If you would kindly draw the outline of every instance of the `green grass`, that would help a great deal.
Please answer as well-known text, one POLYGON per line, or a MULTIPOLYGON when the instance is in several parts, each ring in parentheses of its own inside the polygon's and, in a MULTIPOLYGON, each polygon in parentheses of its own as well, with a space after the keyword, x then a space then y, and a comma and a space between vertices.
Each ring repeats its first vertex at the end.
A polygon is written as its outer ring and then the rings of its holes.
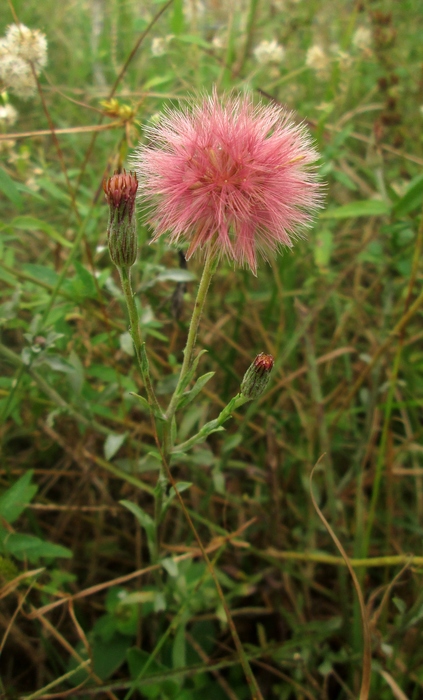
MULTIPOLYGON (((198 346, 208 351, 200 360, 199 374, 216 373, 183 414, 178 436, 182 442, 215 417, 238 391, 245 370, 260 351, 275 356, 275 371, 265 396, 238 409, 227 427, 174 462, 174 480, 191 484, 181 496, 209 557, 257 683, 265 700, 423 698, 422 603, 423 470, 421 465, 423 366, 422 342, 422 118, 419 93, 422 21, 418 3, 383 0, 353 4, 341 2, 224 2, 184 3, 174 0, 155 21, 165 2, 18 2, 1 14, 0 36, 14 18, 47 34, 50 61, 40 79, 41 93, 25 103, 10 92, 8 98, 20 114, 15 125, 0 128, 0 179, 2 214, 0 229, 0 461, 1 689, 5 697, 74 697, 214 699, 251 697, 217 591, 177 497, 172 500, 160 530, 160 564, 151 566, 147 515, 152 519, 159 464, 149 415, 131 393, 144 391, 128 337, 128 320, 118 276, 106 248, 107 213, 101 186, 103 177, 122 165, 143 135, 143 126, 169 104, 182 104, 197 91, 252 89, 258 101, 276 100, 308 123, 321 154, 321 173, 327 189, 325 207, 307 238, 259 269, 258 277, 223 262, 216 271, 200 327, 198 346), (362 623, 356 593, 345 564, 311 502, 310 471, 321 457, 312 492, 355 569, 369 611, 372 672, 369 695, 360 695, 363 661, 362 623), (260 67, 253 55, 258 42, 274 38, 286 48, 283 62, 260 67), (331 57, 323 75, 306 66, 307 49, 317 43, 331 57), (371 45, 364 51, 353 45, 354 32, 363 25, 371 30, 371 45), (152 56, 151 40, 170 36, 164 55, 152 56)), ((132 275, 156 393, 165 406, 174 388, 196 292, 196 281, 186 284, 178 319, 172 313, 172 299, 179 277, 180 256, 162 240, 149 247, 151 231, 139 225, 140 254, 132 275)), ((199 281, 202 262, 194 257, 187 269, 199 281)))

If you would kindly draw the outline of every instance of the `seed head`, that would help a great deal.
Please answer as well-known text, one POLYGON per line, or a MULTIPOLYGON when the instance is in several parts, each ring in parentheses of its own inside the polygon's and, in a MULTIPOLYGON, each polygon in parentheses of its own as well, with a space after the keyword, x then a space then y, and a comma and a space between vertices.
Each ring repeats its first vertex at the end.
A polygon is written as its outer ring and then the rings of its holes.
POLYGON ((103 184, 106 200, 109 205, 108 240, 109 250, 112 261, 118 267, 129 267, 134 264, 137 254, 137 242, 135 208, 135 202, 138 185, 137 176, 133 173, 121 173, 116 172, 112 177, 104 179, 103 184))
POLYGON ((16 122, 18 115, 17 111, 11 104, 7 103, 4 106, 0 106, 0 128, 3 124, 5 125, 12 126, 16 122))
POLYGON ((320 79, 324 79, 328 77, 329 73, 330 63, 330 57, 326 53, 322 47, 316 44, 310 47, 307 52, 306 57, 306 65, 314 71, 320 79))
POLYGON ((147 220, 155 228, 153 241, 168 231, 170 242, 189 241, 187 260, 197 250, 212 246, 216 256, 225 255, 238 265, 248 265, 256 275, 258 253, 267 259, 281 246, 293 247, 291 237, 311 222, 313 213, 321 204, 321 189, 315 170, 310 166, 318 157, 304 126, 295 124, 289 114, 277 105, 254 105, 250 96, 227 95, 220 101, 215 90, 211 97, 205 97, 194 107, 185 111, 169 110, 158 123, 147 129, 150 144, 139 147, 132 161, 140 182, 139 193, 143 203, 147 202, 147 220))
POLYGON ((37 29, 33 30, 22 24, 11 24, 7 29, 5 37, 5 43, 10 53, 14 54, 27 61, 32 63, 38 75, 47 63, 47 41, 45 35, 37 29))
POLYGON ((285 55, 285 48, 275 40, 269 41, 264 40, 257 45, 254 50, 253 53, 256 60, 259 64, 264 65, 271 63, 281 63, 285 55))
POLYGON ((260 353, 250 366, 245 374, 241 384, 241 393, 248 398, 252 400, 261 396, 264 392, 270 379, 270 375, 274 364, 274 360, 272 356, 264 353, 260 353))
POLYGON ((366 52, 371 48, 372 40, 372 34, 370 29, 363 26, 359 26, 355 32, 352 38, 352 43, 355 47, 361 51, 366 52))
POLYGON ((23 99, 27 99, 35 93, 36 87, 33 69, 38 76, 47 63, 47 41, 45 35, 38 30, 32 30, 22 24, 12 24, 7 28, 6 35, 0 39, 0 79, 4 83, 4 87, 23 99))

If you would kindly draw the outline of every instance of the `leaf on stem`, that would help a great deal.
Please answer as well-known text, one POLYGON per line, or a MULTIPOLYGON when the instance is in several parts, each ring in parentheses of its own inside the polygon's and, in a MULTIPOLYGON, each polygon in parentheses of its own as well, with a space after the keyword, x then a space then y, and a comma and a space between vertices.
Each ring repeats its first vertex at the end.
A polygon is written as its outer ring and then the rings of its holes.
POLYGON ((109 434, 105 441, 104 448, 104 453, 106 461, 110 461, 118 451, 126 439, 127 437, 127 433, 122 434, 109 434))
POLYGON ((163 500, 161 513, 160 518, 160 522, 162 522, 167 511, 170 505, 174 499, 177 492, 181 493, 188 489, 192 486, 192 482, 184 482, 182 481, 176 484, 176 491, 173 486, 169 491, 169 495, 163 500))
POLYGON ((155 542, 155 534, 156 530, 154 522, 150 515, 143 510, 138 504, 125 500, 119 500, 120 504, 127 508, 136 518, 139 523, 146 533, 148 546, 151 554, 154 552, 155 542))
POLYGON ((212 371, 205 374, 198 378, 195 383, 193 387, 190 391, 184 393, 181 397, 177 405, 177 410, 186 406, 199 394, 202 389, 210 379, 214 376, 215 372, 212 371))
POLYGON ((147 399, 140 395, 134 392, 129 392, 130 395, 136 397, 146 412, 148 413, 152 412, 155 418, 161 421, 166 422, 164 415, 153 406, 150 405, 147 399))
POLYGON ((181 384, 180 389, 181 394, 188 385, 194 376, 198 366, 200 358, 206 353, 209 352, 205 349, 202 349, 192 363, 191 367, 184 378, 181 384))

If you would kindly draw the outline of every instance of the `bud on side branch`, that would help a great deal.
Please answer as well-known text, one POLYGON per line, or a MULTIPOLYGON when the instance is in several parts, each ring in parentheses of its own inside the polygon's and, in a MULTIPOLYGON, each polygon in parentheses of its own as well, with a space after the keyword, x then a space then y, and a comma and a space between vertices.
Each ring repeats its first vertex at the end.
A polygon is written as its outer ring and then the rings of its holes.
POLYGON ((107 202, 109 206, 108 239, 109 252, 113 263, 118 267, 131 267, 135 262, 137 254, 137 241, 135 207, 135 202, 138 185, 136 174, 124 172, 120 174, 116 172, 112 177, 104 179, 103 186, 107 202))
POLYGON ((241 384, 241 394, 250 400, 259 398, 264 392, 268 384, 274 363, 274 360, 272 356, 261 352, 255 359, 246 372, 241 384))

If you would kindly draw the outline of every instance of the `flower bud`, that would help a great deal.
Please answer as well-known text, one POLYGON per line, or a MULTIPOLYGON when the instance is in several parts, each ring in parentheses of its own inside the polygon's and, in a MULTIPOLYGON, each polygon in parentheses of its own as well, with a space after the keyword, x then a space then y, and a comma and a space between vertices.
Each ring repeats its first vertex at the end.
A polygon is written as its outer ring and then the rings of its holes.
POLYGON ((268 384, 274 363, 273 356, 264 353, 260 353, 255 359, 246 372, 241 384, 241 393, 246 397, 251 400, 258 398, 263 394, 268 384))
POLYGON ((117 267, 131 267, 135 262, 137 254, 137 242, 135 208, 135 201, 138 184, 136 174, 123 172, 117 173, 103 181, 103 187, 109 207, 108 238, 108 243, 110 255, 113 262, 117 267))

